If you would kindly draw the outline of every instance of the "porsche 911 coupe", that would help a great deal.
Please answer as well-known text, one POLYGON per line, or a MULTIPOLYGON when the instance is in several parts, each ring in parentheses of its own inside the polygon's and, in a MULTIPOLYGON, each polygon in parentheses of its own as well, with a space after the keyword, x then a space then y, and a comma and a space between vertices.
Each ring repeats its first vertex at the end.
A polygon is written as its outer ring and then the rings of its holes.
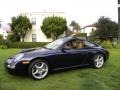
POLYGON ((17 54, 9 58, 5 61, 5 67, 8 72, 15 72, 13 73, 22 72, 27 72, 31 78, 39 80, 45 78, 48 74, 51 71, 63 69, 78 67, 88 65, 90 65, 97 69, 103 67, 104 64, 109 57, 109 52, 105 49, 103 48, 99 45, 95 43, 90 42, 86 40, 71 36, 70 37, 66 37, 58 39, 44 46, 45 47, 37 48, 25 49, 23 50, 17 54))

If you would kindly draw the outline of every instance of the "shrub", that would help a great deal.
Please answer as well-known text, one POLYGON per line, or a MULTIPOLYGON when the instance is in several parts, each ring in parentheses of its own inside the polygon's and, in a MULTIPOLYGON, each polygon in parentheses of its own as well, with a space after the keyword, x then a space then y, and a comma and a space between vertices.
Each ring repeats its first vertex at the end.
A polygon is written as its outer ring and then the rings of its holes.
POLYGON ((79 36, 82 37, 86 37, 87 35, 87 33, 80 33, 79 36))
POLYGON ((5 45, 0 45, 0 49, 6 49, 9 48, 5 45))
POLYGON ((109 49, 113 48, 112 43, 109 41, 104 41, 100 43, 101 46, 105 48, 109 48, 109 49))
POLYGON ((117 44, 113 46, 116 47, 114 48, 120 49, 120 43, 117 44))
POLYGON ((3 37, 0 33, 0 40, 3 40, 3 37))
POLYGON ((10 33, 9 35, 8 33, 7 40, 14 42, 20 41, 20 36, 19 35, 15 35, 12 33, 10 33))
POLYGON ((49 43, 47 42, 13 42, 7 46, 10 48, 28 48, 41 47, 49 43))
POLYGON ((0 40, 0 45, 5 45, 9 48, 10 45, 11 47, 12 42, 8 40, 0 40))

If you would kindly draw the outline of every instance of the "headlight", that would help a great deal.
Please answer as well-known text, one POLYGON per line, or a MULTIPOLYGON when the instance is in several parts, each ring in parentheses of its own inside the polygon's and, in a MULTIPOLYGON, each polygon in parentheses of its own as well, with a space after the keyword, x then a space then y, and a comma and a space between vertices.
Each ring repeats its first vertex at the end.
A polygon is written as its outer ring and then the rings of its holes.
POLYGON ((24 55, 22 52, 21 54, 17 54, 15 57, 14 62, 16 62, 20 60, 24 55))

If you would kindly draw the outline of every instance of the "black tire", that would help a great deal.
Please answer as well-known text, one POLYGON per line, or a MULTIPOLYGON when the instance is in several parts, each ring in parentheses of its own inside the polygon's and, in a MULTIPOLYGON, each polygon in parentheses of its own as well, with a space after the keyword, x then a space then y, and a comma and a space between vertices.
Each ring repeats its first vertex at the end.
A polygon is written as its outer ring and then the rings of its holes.
MULTIPOLYGON (((39 80, 46 78, 49 72, 49 66, 47 62, 48 61, 37 59, 32 62, 31 63, 29 66, 28 70, 28 74, 32 79, 39 80), (35 77, 35 75, 33 75, 33 68, 35 68, 35 64, 36 65, 42 63, 46 64, 44 65, 47 66, 48 70, 45 76, 40 78, 35 77)), ((37 72, 37 69, 36 70, 37 72)), ((39 73, 39 70, 38 71, 39 73)))
POLYGON ((93 58, 93 67, 97 69, 102 68, 104 66, 105 60, 104 55, 102 54, 98 54, 100 53, 96 54, 93 58), (99 59, 100 60, 97 59, 98 57, 102 59, 101 60, 99 59))

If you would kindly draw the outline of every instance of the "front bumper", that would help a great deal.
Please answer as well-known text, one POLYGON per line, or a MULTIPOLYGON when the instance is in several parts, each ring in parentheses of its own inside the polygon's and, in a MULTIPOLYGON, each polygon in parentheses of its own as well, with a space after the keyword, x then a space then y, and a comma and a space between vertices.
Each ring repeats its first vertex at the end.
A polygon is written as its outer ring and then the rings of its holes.
POLYGON ((8 63, 6 60, 4 64, 6 70, 10 73, 13 74, 17 74, 17 73, 21 74, 29 72, 28 71, 29 64, 23 64, 23 61, 16 63, 15 67, 13 68, 9 67, 11 66, 11 63, 8 63))

